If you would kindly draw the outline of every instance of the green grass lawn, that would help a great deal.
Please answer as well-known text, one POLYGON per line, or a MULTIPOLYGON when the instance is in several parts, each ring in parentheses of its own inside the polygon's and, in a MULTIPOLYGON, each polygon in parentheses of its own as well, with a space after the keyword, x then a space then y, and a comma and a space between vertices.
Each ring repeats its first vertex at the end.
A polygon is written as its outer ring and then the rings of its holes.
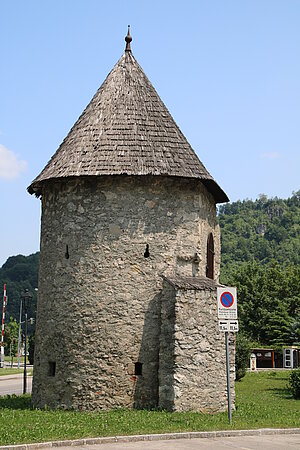
MULTIPOLYGON (((10 356, 6 355, 5 354, 4 359, 6 362, 10 362, 11 360, 10 356)), ((20 356, 20 362, 23 363, 24 363, 24 358, 25 360, 24 356, 20 356)), ((13 361, 16 363, 18 361, 18 357, 16 356, 14 356, 13 361)), ((27 364, 28 362, 28 357, 27 359, 27 364)))
POLYGON ((2 376, 14 374, 21 374, 23 371, 23 369, 13 368, 0 368, 0 376, 2 376))
POLYGON ((279 372, 264 372, 247 374, 245 378, 236 384, 236 410, 233 414, 233 426, 228 425, 227 413, 212 414, 190 413, 170 413, 163 411, 152 411, 118 410, 94 413, 65 411, 35 410, 30 410, 30 396, 10 397, 0 398, 0 420, 1 426, 0 445, 36 442, 51 440, 102 436, 189 431, 200 431, 273 427, 300 427, 300 400, 294 400, 287 390, 288 376, 288 370, 279 372))
MULTIPOLYGON (((23 368, 17 369, 19 368, 0 368, 0 377, 2 376, 16 374, 20 374, 24 373, 24 369, 23 368)), ((33 372, 32 367, 31 369, 27 369, 27 375, 32 375, 33 372)))
POLYGON ((300 400, 293 399, 291 394, 288 389, 288 383, 289 371, 249 373, 241 381, 236 383, 236 394, 237 398, 236 405, 237 409, 233 416, 236 423, 236 428, 250 428, 269 427, 274 428, 278 427, 282 428, 289 427, 300 427, 300 400))

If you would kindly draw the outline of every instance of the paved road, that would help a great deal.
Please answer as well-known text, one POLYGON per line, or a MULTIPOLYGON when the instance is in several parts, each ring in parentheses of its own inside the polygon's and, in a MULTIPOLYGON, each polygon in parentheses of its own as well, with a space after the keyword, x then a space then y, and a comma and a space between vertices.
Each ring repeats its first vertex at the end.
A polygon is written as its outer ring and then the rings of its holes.
POLYGON ((135 443, 120 443, 93 445, 60 447, 61 450, 72 450, 76 449, 87 450, 238 450, 236 449, 245 450, 300 450, 300 434, 295 435, 283 435, 251 436, 239 436, 233 437, 211 438, 179 439, 174 440, 134 442, 135 443))
MULTIPOLYGON (((16 375, 0 376, 0 396, 2 396, 10 394, 14 394, 19 395, 23 393, 23 377, 22 373, 21 375, 18 374, 16 375)), ((27 392, 31 394, 32 384, 32 377, 27 377, 27 392)))

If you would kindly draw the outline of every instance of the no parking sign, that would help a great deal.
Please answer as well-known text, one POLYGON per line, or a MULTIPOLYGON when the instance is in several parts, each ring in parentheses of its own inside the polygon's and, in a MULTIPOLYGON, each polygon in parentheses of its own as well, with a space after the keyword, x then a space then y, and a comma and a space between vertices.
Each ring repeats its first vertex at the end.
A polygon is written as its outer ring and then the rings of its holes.
POLYGON ((219 323, 219 331, 225 331, 226 364, 227 380, 228 411, 228 416, 230 424, 232 423, 231 405, 230 382, 229 350, 229 332, 238 332, 237 309, 237 295, 235 287, 217 287, 217 304, 219 323))
POLYGON ((235 287, 217 287, 218 317, 220 319, 237 319, 237 296, 235 287))

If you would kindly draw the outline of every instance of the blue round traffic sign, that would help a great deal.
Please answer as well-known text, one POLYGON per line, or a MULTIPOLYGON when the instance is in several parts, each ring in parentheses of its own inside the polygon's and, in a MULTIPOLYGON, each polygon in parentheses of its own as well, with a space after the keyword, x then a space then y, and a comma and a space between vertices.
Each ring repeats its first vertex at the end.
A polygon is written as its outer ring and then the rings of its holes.
POLYGON ((234 303, 234 299, 233 295, 229 292, 223 292, 220 299, 222 306, 226 308, 230 308, 233 304, 234 303))

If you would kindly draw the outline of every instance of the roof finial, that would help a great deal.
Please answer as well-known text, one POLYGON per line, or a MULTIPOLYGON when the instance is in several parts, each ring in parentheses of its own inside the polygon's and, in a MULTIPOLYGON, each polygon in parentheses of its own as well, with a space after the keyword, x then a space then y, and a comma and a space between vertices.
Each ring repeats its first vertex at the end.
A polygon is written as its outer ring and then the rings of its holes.
POLYGON ((129 51, 131 52, 130 42, 132 41, 132 38, 130 34, 130 25, 128 25, 128 32, 126 38, 125 36, 126 46, 125 51, 129 51))

